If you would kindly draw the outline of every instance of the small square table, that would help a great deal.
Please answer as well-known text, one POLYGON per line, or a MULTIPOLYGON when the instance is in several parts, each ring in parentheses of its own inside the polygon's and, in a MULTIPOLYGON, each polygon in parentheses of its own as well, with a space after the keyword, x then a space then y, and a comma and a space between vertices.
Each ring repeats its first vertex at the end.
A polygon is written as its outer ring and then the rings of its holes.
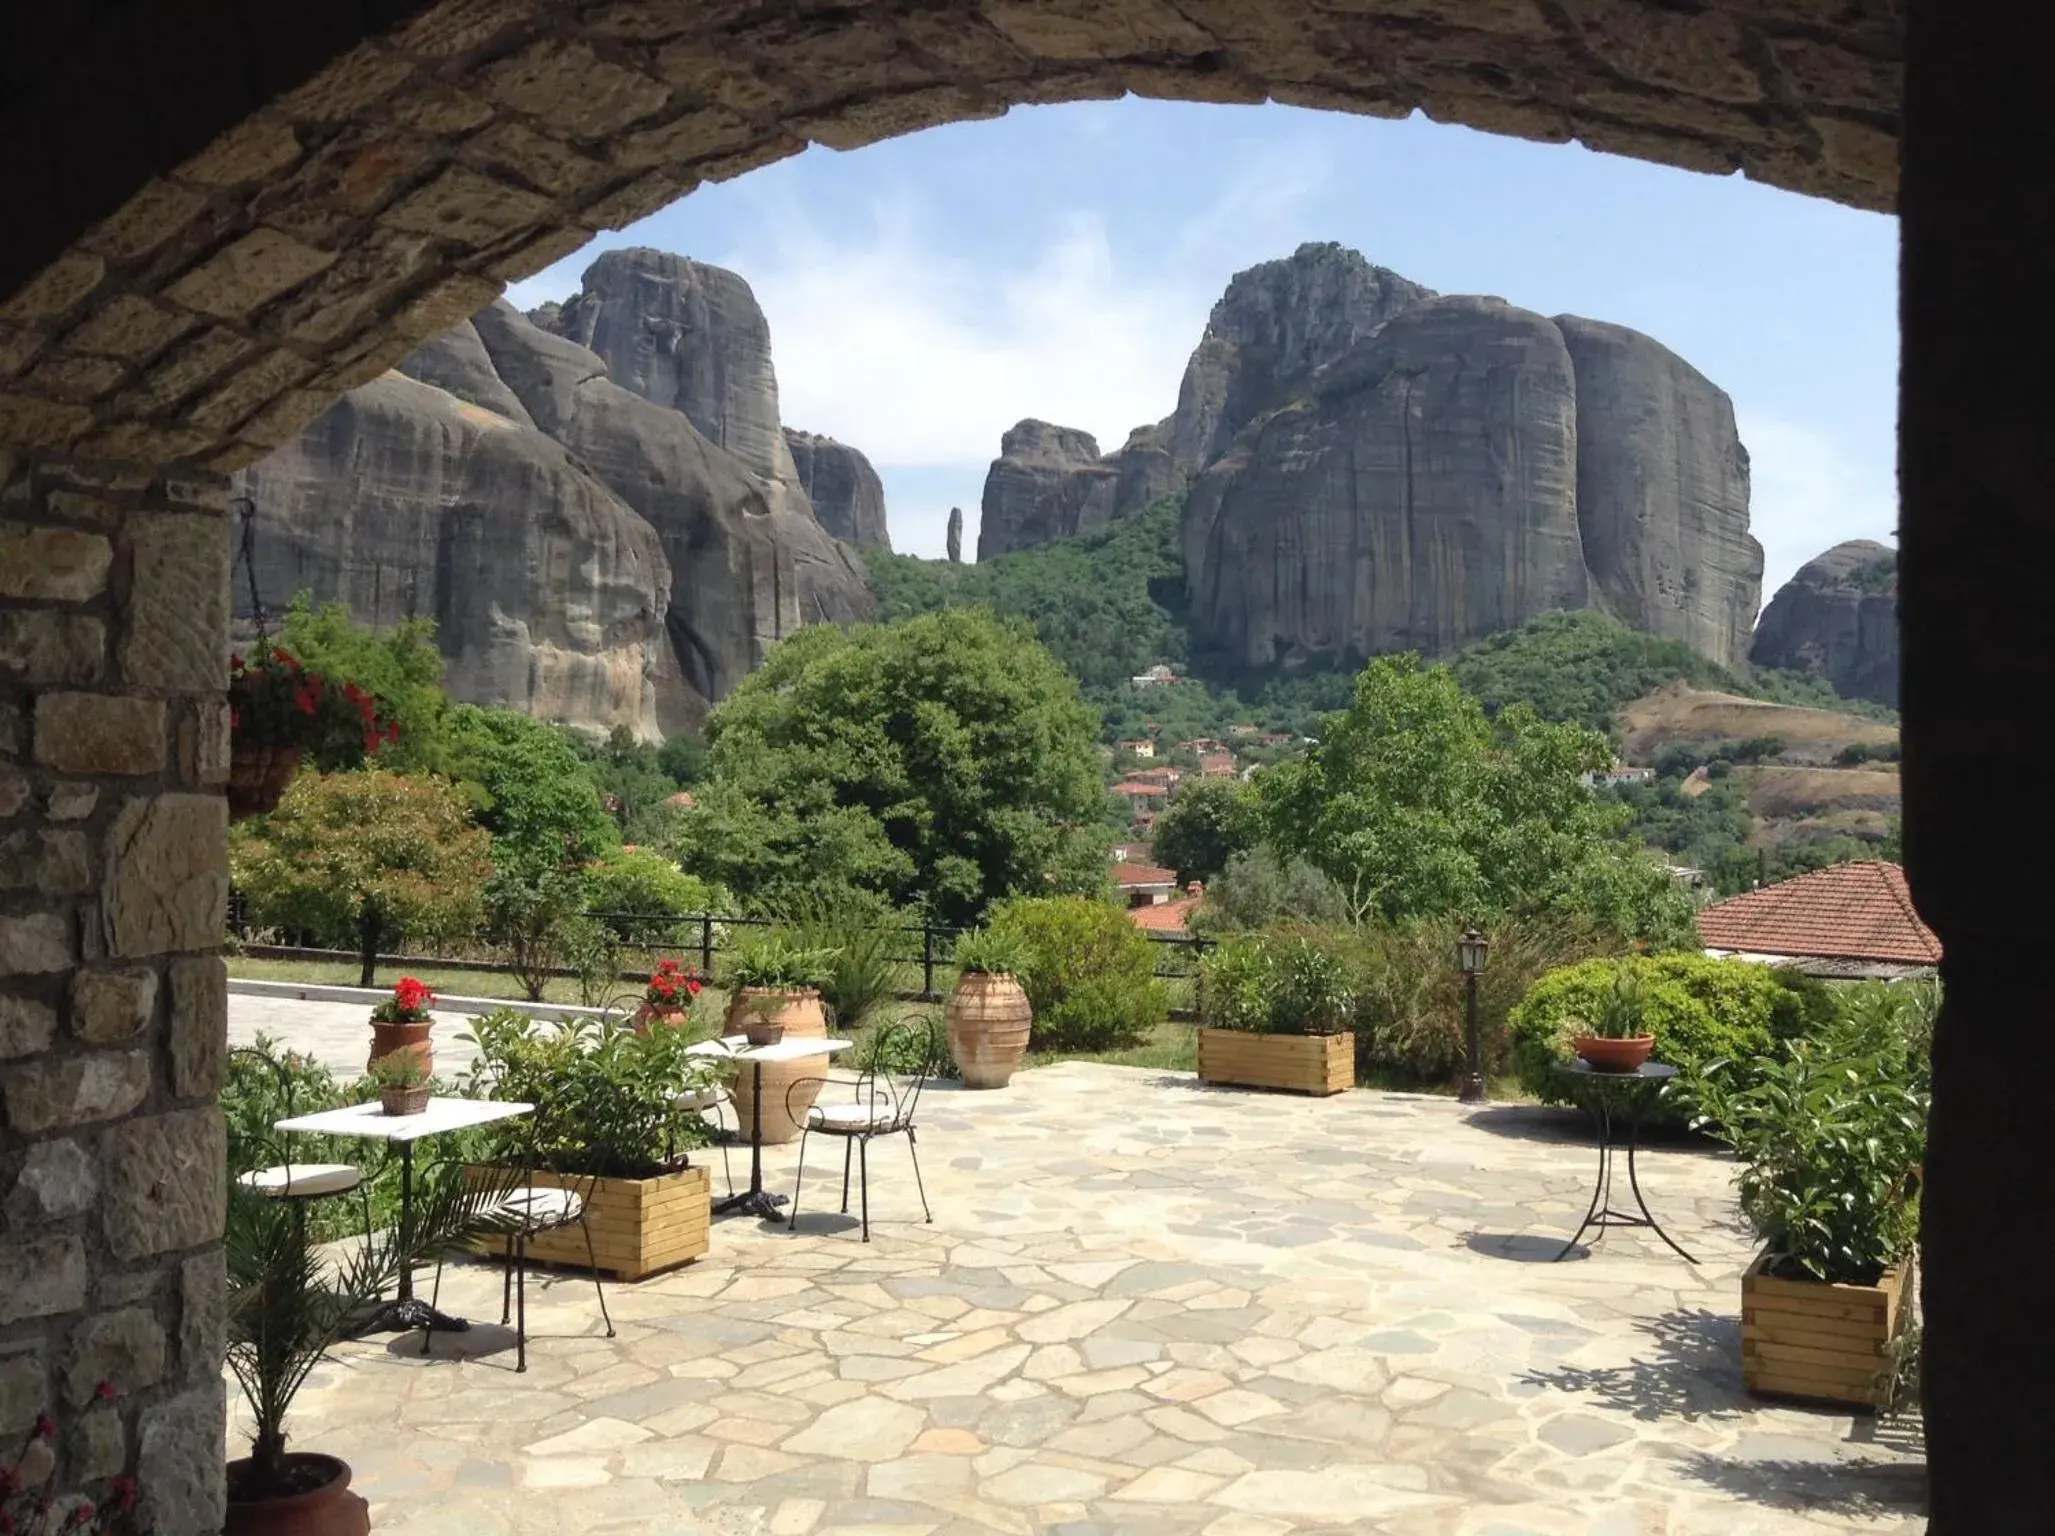
MULTIPOLYGON (((431 1097, 424 1112, 411 1115, 387 1115, 378 1100, 281 1120, 273 1125, 277 1131, 350 1136, 398 1144, 402 1173, 402 1230, 411 1222, 413 1190, 413 1143, 426 1137, 497 1122, 533 1113, 533 1104, 451 1097, 431 1097)), ((381 1304, 363 1333, 393 1332, 424 1328, 461 1331, 469 1328, 469 1321, 438 1312, 414 1297, 410 1262, 403 1262, 396 1299, 381 1304)))
MULTIPOLYGON (((853 1046, 854 1041, 821 1037, 789 1037, 771 1045, 749 1046, 741 1035, 705 1040, 688 1048, 686 1054, 745 1063, 783 1063, 819 1056, 830 1057, 853 1046)), ((752 1074, 751 1180, 747 1191, 724 1198, 711 1209, 714 1216, 746 1211, 772 1220, 780 1216, 777 1208, 789 1198, 765 1191, 762 1179, 762 1088, 760 1071, 752 1074)))

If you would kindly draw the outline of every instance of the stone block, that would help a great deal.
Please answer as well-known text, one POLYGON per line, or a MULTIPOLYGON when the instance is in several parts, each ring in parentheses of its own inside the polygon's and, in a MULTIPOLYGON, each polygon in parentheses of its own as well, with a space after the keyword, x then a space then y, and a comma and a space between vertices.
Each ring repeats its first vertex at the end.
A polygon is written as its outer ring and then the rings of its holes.
POLYGON ((54 609, 0 610, 0 675, 33 686, 83 686, 99 682, 104 675, 107 650, 106 626, 97 616, 54 609))
POLYGON ((108 1130, 104 1139, 102 1165, 106 1196, 103 1202, 103 1227, 111 1253, 124 1261, 195 1246, 220 1238, 225 1217, 226 1124, 218 1107, 209 1107, 129 1120, 108 1130))
POLYGON ((184 307, 225 320, 246 319, 264 303, 310 279, 337 260, 335 254, 308 245, 278 231, 259 226, 224 247, 171 285, 165 296, 184 307))
POLYGON ((61 256, 34 276, 0 307, 0 319, 26 322, 55 319, 63 315, 98 286, 106 271, 106 262, 98 256, 84 251, 73 250, 61 256))
POLYGON ((132 1111, 144 1101, 151 1085, 150 1058, 145 1051, 129 1051, 42 1058, 13 1066, 1 1087, 10 1127, 17 1133, 31 1136, 119 1117, 132 1111))
POLYGON ((160 771, 165 761, 165 706, 162 700, 61 691, 38 697, 34 719, 35 759, 62 772, 88 774, 145 774, 160 771))
POLYGON ((107 539, 99 534, 58 526, 38 526, 9 522, 0 524, 0 598, 23 598, 81 602, 98 596, 104 589, 113 551, 107 539))
POLYGON ((173 1091, 180 1098, 217 1094, 224 1076, 227 1050, 227 982, 225 962, 218 957, 182 957, 171 965, 172 1014, 169 1040, 173 1091))
POLYGON ((46 974, 68 969, 74 961, 70 927, 65 918, 55 913, 37 913, 21 917, 0 918, 0 976, 46 974))
POLYGON ((197 324, 195 318, 134 294, 122 294, 103 305, 64 340, 70 350, 86 354, 130 360, 141 359, 176 340, 197 324))
POLYGON ((40 1352, 26 1351, 0 1355, 0 1436, 11 1444, 16 1436, 24 1434, 49 1405, 46 1368, 40 1352))
POLYGON ((152 799, 132 798, 122 806, 107 837, 102 908, 103 930, 111 955, 127 957, 219 947, 224 929, 228 888, 226 853, 226 802, 220 795, 166 795, 152 799))
POLYGON ((32 386, 58 399, 86 402, 97 400, 114 392, 126 376, 129 365, 117 359, 78 355, 61 350, 46 355, 27 379, 32 386))
POLYGON ((203 513, 180 513, 135 518, 129 527, 134 565, 127 631, 120 648, 125 681, 143 687, 218 692, 223 685, 231 552, 228 520, 203 513))
POLYGON ((184 713, 179 724, 178 747, 178 766, 181 780, 188 785, 219 785, 227 780, 232 758, 231 710, 225 699, 217 698, 192 704, 184 713))
POLYGON ((494 64, 482 75, 484 94, 501 105, 530 116, 571 137, 581 139, 604 138, 661 109, 669 98, 670 88, 646 76, 601 58, 585 45, 546 38, 494 64))
POLYGON ((391 228, 415 233, 436 235, 473 247, 487 246, 506 235, 542 222, 550 212, 548 199, 460 165, 453 165, 383 214, 382 222, 391 228))
POLYGON ((166 1277, 164 1272, 156 1267, 139 1270, 105 1272, 99 1276, 94 1293, 93 1304, 96 1309, 105 1310, 135 1306, 151 1299, 159 1292, 166 1277))
POLYGON ((88 407, 16 393, 0 393, 0 441, 36 449, 63 451, 77 443, 93 425, 93 414, 88 407))
POLYGON ((85 819, 91 815, 98 802, 99 792, 95 786, 78 783, 62 783, 51 787, 46 802, 46 813, 49 819, 62 822, 85 819))
POLYGON ((112 1407, 104 1407, 78 1416, 73 1422, 67 1436, 70 1458, 69 1469, 73 1482, 92 1482, 116 1476, 122 1472, 127 1456, 127 1437, 119 1411, 112 1407))
POLYGON ((224 1383, 218 1378, 146 1409, 139 1419, 139 1455, 137 1473, 142 1495, 139 1509, 151 1529, 169 1536, 218 1531, 225 1521, 226 1409, 224 1383))
POLYGON ((23 809, 31 800, 33 792, 30 780, 16 769, 0 770, 0 819, 10 818, 23 809))
POLYGON ((181 181, 217 187, 227 187, 264 178, 293 164, 301 155, 299 142, 291 126, 283 122, 260 116, 246 119, 179 166, 177 174, 181 181))
POLYGON ((70 1021, 73 1033, 89 1043, 105 1046, 126 1044, 147 1029, 154 1011, 159 981, 155 973, 144 969, 88 969, 75 973, 72 984, 70 1021))
POLYGON ((264 353, 190 408, 188 419, 199 428, 211 432, 226 431, 314 372, 316 365, 289 351, 278 349, 264 353))
POLYGON ((163 1326, 151 1312, 141 1308, 126 1308, 89 1319, 74 1331, 65 1370, 66 1397, 70 1406, 77 1409, 93 1402, 99 1383, 111 1383, 119 1393, 134 1393, 154 1385, 164 1377, 168 1345, 163 1326))
POLYGON ((46 830, 39 832, 24 830, 0 839, 0 889, 33 887, 48 896, 81 895, 93 886, 87 840, 81 832, 46 830))
POLYGON ((64 1219, 89 1209, 99 1194, 99 1176, 91 1156, 79 1142, 67 1138, 40 1141, 31 1145, 13 1186, 0 1203, 0 1213, 11 1227, 64 1219))
POLYGON ((77 1310, 84 1302, 89 1275, 82 1239, 74 1235, 57 1235, 30 1241, 12 1240, 0 1246, 0 1326, 30 1317, 49 1316, 77 1310))
POLYGON ((223 1358, 226 1309, 225 1262, 219 1249, 185 1260, 180 1269, 180 1309, 178 1371, 187 1380, 218 1379, 223 1358))
POLYGON ((246 338, 222 327, 210 327, 182 341, 150 366, 136 389, 116 403, 127 406, 133 414, 148 415, 178 402, 227 372, 249 354, 255 344, 246 338))
POLYGON ((55 1036, 56 1018, 54 1009, 34 999, 0 994, 0 1060, 37 1054, 49 1048, 55 1036))
POLYGON ((206 206, 201 195, 160 178, 146 183, 118 210, 94 228, 83 243, 118 261, 127 261, 147 254, 190 227, 206 206))
MULTIPOLYGON (((19 756, 22 718, 22 712, 12 704, 0 703, 0 758, 10 758, 19 756)), ((0 812, 1 816, 12 812, 0 812)))

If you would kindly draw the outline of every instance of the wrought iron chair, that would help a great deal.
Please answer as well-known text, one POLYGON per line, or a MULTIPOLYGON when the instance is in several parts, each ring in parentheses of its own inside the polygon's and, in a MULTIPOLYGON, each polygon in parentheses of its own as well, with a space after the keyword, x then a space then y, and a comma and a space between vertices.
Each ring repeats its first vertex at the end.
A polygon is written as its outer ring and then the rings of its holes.
MULTIPOLYGON (((292 1133, 274 1137, 271 1127, 234 1127, 232 1141, 258 1154, 254 1159, 235 1158, 261 1165, 235 1169, 235 1183, 267 1199, 288 1202, 296 1220, 303 1223, 310 1203, 356 1193, 361 1201, 365 1232, 371 1229, 369 1180, 356 1164, 296 1161, 291 1157, 292 1133)), ((282 1060, 261 1046, 240 1047, 230 1053, 231 1072, 244 1064, 270 1077, 275 1084, 281 1119, 293 1118, 300 1110, 291 1059, 282 1060)))
POLYGON ((852 1151, 857 1165, 861 1197, 862 1241, 870 1240, 867 1151, 871 1140, 905 1134, 926 1222, 933 1222, 918 1162, 915 1118, 921 1093, 937 1061, 937 1030, 932 1019, 917 1023, 879 1024, 872 1035, 866 1060, 856 1077, 852 1102, 824 1104, 817 1102, 802 1110, 795 1096, 807 1085, 827 1086, 836 1081, 830 1077, 802 1078, 787 1088, 787 1110, 803 1126, 788 1231, 796 1228, 807 1144, 814 1133, 842 1138, 845 1146, 841 1213, 848 1214, 852 1151))
MULTIPOLYGON (((507 1173, 505 1185, 480 1206, 470 1236, 506 1243, 507 1266, 503 1276, 502 1327, 513 1317, 517 1335, 517 1373, 526 1371, 525 1285, 528 1245, 538 1237, 576 1226, 584 1236, 590 1271, 608 1338, 616 1337, 602 1285, 588 1213, 598 1174, 564 1176, 564 1185, 536 1184, 539 1150, 528 1122, 519 1123, 528 1134, 510 1130, 512 1163, 520 1171, 507 1173)), ((429 1311, 436 1311, 446 1253, 438 1253, 429 1311)), ((430 1354, 433 1326, 423 1328, 422 1355, 430 1354)))

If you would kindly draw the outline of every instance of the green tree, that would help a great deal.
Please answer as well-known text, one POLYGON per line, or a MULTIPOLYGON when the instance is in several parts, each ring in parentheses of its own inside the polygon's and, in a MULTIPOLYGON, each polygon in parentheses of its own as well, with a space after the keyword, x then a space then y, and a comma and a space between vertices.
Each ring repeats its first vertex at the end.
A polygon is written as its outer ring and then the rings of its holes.
POLYGON ((481 786, 483 803, 478 819, 492 833, 494 862, 503 869, 516 865, 531 873, 565 864, 583 864, 618 849, 621 838, 577 752, 558 730, 531 717, 507 710, 459 706, 449 711, 448 724, 454 755, 464 777, 481 786))
POLYGON ((1111 901, 1086 896, 1017 897, 998 905, 992 912, 988 933, 1020 955, 1019 978, 1033 1009, 1031 1048, 1038 1050, 1101 1051, 1139 1043, 1167 1016, 1167 991, 1155 977, 1157 946, 1111 901))
POLYGON ((1223 872, 1231 858, 1254 844, 1259 834, 1253 790, 1239 779, 1223 777, 1185 779, 1152 829, 1156 862, 1176 870, 1179 882, 1212 881, 1223 872))
POLYGON ((710 776, 698 791, 700 805, 680 818, 677 848, 684 867, 752 899, 782 900, 809 888, 837 884, 873 891, 897 903, 925 906, 945 922, 968 922, 1001 895, 1104 881, 1107 839, 1095 721, 1070 679, 1023 625, 966 609, 867 627, 810 626, 782 642, 714 713, 709 723, 710 776))
MULTIPOLYGON (((338 602, 315 607, 309 593, 301 590, 286 609, 277 642, 337 688, 352 682, 378 697, 384 717, 399 724, 399 738, 377 752, 379 766, 392 771, 450 773, 452 766, 443 721, 449 705, 443 686, 444 660, 433 640, 435 627, 431 619, 408 620, 383 633, 353 622, 345 605, 338 602)), ((365 758, 351 737, 340 738, 337 752, 310 764, 324 772, 361 767, 365 758)))
POLYGON ((1262 825, 1282 856, 1313 862, 1348 892, 1357 915, 1395 921, 1450 913, 1479 918, 1515 911, 1593 912, 1625 934, 1670 943, 1687 941, 1692 928, 1690 902, 1643 852, 1620 838, 1624 809, 1586 789, 1579 776, 1611 761, 1606 738, 1577 725, 1544 723, 1527 705, 1510 705, 1493 721, 1445 667, 1426 668, 1411 654, 1374 660, 1358 677, 1351 707, 1325 721, 1318 745, 1301 759, 1277 765, 1257 780, 1262 825))
POLYGON ((363 958, 362 985, 372 985, 378 943, 402 930, 418 939, 448 938, 471 931, 479 915, 481 889, 490 873, 488 835, 472 824, 466 799, 456 787, 439 778, 370 770, 337 774, 303 773, 291 784, 278 808, 267 816, 232 830, 231 869, 258 922, 298 931, 326 945, 358 945, 363 958))

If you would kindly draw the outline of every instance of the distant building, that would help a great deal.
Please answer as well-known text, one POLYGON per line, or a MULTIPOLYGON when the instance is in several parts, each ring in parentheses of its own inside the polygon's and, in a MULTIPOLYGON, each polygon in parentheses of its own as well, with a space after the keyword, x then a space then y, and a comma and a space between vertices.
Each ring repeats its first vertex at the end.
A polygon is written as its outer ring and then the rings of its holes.
POLYGON ((1170 789, 1168 785, 1131 778, 1122 780, 1111 787, 1110 793, 1127 800, 1132 814, 1138 816, 1145 811, 1159 811, 1168 799, 1170 789))
POLYGON ((1222 741, 1212 738, 1195 738, 1178 743, 1178 749, 1202 757, 1208 754, 1225 752, 1229 750, 1222 741))
POLYGON ((1243 722, 1239 722, 1227 726, 1227 733, 1231 736, 1237 738, 1246 738, 1258 736, 1261 728, 1257 724, 1243 722))
POLYGON ((1200 772, 1203 776, 1216 777, 1233 777, 1236 773, 1236 763, 1232 753, 1224 751, 1205 753, 1200 757, 1200 772))
POLYGON ((1111 851, 1111 861, 1116 864, 1151 864, 1155 862, 1152 844, 1145 840, 1128 840, 1115 843, 1111 851))
POLYGON ((1156 755, 1156 746, 1153 741, 1146 739, 1131 739, 1117 743, 1117 750, 1141 759, 1153 759, 1156 755))
POLYGON ((1579 777, 1588 788, 1612 787, 1620 784, 1648 782, 1655 777, 1654 768, 1616 764, 1608 770, 1586 772, 1579 777))
POLYGON ((1941 962, 1941 942, 1914 911, 1904 873, 1898 865, 1881 861, 1858 861, 1814 871, 1707 906, 1697 916, 1706 954, 1786 965, 1808 973, 1836 977, 1893 979, 1923 973, 1941 962))
POLYGON ((1124 781, 1157 785, 1167 791, 1177 785, 1185 775, 1183 771, 1173 766, 1166 766, 1140 770, 1130 773, 1124 781))
POLYGON ((1129 915, 1137 927, 1147 932, 1181 935, 1189 932, 1188 919, 1202 902, 1204 889, 1202 883, 1194 881, 1187 887, 1184 895, 1160 902, 1131 907, 1129 915))
POLYGON ((1131 683, 1138 687, 1161 686, 1176 683, 1178 679, 1173 669, 1166 664, 1159 663, 1147 669, 1144 673, 1131 677, 1131 683))
POLYGON ((678 810, 691 809, 696 806, 696 801, 694 796, 688 792, 680 791, 665 797, 662 803, 665 807, 678 810))
POLYGON ((1273 747, 1291 745, 1299 739, 1290 733, 1269 732, 1258 736, 1258 744, 1264 747, 1273 747))
POLYGON ((1122 862, 1114 865, 1114 883, 1125 904, 1131 908, 1160 904, 1169 901, 1177 892, 1176 871, 1154 865, 1122 862))

